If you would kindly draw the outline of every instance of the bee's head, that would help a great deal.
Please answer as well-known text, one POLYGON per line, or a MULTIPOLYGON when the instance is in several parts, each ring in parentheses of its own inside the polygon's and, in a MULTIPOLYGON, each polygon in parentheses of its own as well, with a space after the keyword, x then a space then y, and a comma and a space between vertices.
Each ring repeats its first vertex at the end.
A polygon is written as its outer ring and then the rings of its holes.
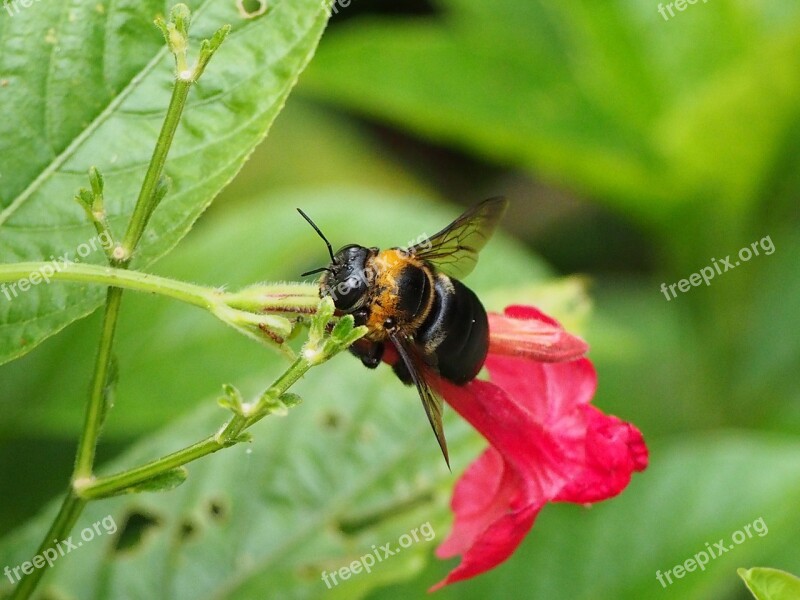
POLYGON ((366 298, 370 283, 370 275, 367 268, 367 260, 374 251, 359 245, 349 245, 342 248, 336 253, 321 280, 320 286, 320 296, 330 296, 333 300, 336 308, 345 312, 351 312, 361 307, 366 298))
POLYGON ((333 254, 331 245, 320 230, 302 210, 296 209, 307 220, 326 244, 332 262, 326 267, 322 267, 302 274, 302 276, 324 272, 320 282, 320 297, 330 296, 333 300, 336 309, 346 312, 352 312, 363 306, 369 288, 371 276, 367 268, 367 259, 376 253, 377 249, 353 244, 345 246, 333 254))

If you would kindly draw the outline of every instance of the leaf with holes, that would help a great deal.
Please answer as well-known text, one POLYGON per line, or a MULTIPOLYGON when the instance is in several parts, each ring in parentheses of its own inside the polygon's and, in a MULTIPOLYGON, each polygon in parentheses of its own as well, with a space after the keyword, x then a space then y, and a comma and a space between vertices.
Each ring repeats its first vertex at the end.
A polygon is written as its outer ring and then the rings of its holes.
MULTIPOLYGON (((89 3, 38 2, 26 8, 16 2, 8 5, 13 17, 0 19, 0 100, 4 113, 0 125, 0 262, 67 260, 102 263, 105 257, 82 208, 72 199, 77 190, 86 186, 89 167, 96 166, 105 176, 106 205, 112 230, 120 237, 132 211, 169 100, 174 68, 160 32, 152 24, 154 18, 167 12, 171 4, 162 1, 102 0, 89 3)), ((201 39, 209 37, 221 24, 232 24, 232 32, 191 94, 164 171, 173 181, 171 191, 154 214, 132 265, 142 268, 173 248, 224 185, 232 178, 267 131, 314 50, 327 21, 327 11, 319 0, 271 1, 267 10, 246 14, 231 2, 189 1, 194 14, 191 34, 195 56, 201 39)), ((0 363, 21 355, 71 322, 90 313, 103 301, 102 288, 46 284, 36 275, 21 284, 8 284, 0 289, 0 363)))
MULTIPOLYGON (((413 389, 402 387, 386 365, 369 374, 352 356, 334 358, 336 368, 312 371, 296 387, 309 400, 285 417, 271 417, 255 426, 253 443, 227 449, 189 465, 187 483, 169 493, 122 496, 90 504, 72 532, 73 540, 105 519, 120 525, 117 533, 98 536, 48 569, 44 583, 55 597, 107 599, 124 598, 212 598, 219 600, 262 598, 361 598, 376 588, 414 576, 448 532, 450 489, 456 477, 445 467, 413 389), (335 584, 331 574, 377 552, 381 560, 335 584)), ((524 588, 530 597, 635 600, 661 594, 668 599, 723 597, 726 587, 735 586, 734 569, 739 563, 760 563, 782 548, 795 548, 795 508, 800 495, 800 446, 796 441, 742 432, 658 445, 659 462, 618 498, 592 507, 548 506, 521 548, 502 567, 475 579, 437 592, 445 599, 516 598, 524 588), (664 590, 654 575, 703 551, 705 542, 725 538, 760 517, 769 527, 769 535, 755 535, 707 565, 705 573, 693 573, 664 590), (735 488, 738 502, 719 502, 735 488), (676 509, 676 498, 686 499, 688 509, 676 509)), ((226 412, 208 401, 189 417, 148 438, 106 468, 115 470, 151 459, 215 431, 226 412)), ((57 506, 52 504, 38 517, 0 542, 0 565, 18 565, 30 558, 57 506)), ((466 467, 485 443, 449 410, 446 423, 454 473, 466 467)), ((375 598, 419 598, 453 563, 434 561, 433 570, 414 580, 402 594, 379 593, 375 598)), ((11 585, 2 577, 0 592, 11 585)))
MULTIPOLYGON (((342 355, 325 367, 313 370, 295 387, 309 401, 293 409, 286 417, 271 416, 253 427, 253 442, 226 449, 188 465, 189 477, 181 487, 167 493, 118 496, 89 504, 72 533, 76 541, 84 529, 110 515, 120 531, 98 537, 49 568, 42 585, 58 597, 105 598, 319 598, 359 598, 372 588, 417 572, 445 532, 449 484, 454 480, 444 464, 413 390, 402 385, 387 366, 369 373, 352 356, 342 355), (376 560, 372 574, 363 573, 328 591, 320 573, 338 569, 390 542, 392 550, 401 543, 408 546, 382 562, 376 560), (406 532, 417 541, 398 540, 406 532)), ((216 431, 229 412, 208 400, 190 417, 143 441, 102 472, 110 472, 160 456, 216 431)), ((38 519, 0 541, 0 564, 17 565, 31 557, 54 506, 38 519)), ((447 415, 448 437, 455 468, 463 468, 484 442, 450 411, 447 415)), ((11 585, 2 577, 0 594, 11 585)))

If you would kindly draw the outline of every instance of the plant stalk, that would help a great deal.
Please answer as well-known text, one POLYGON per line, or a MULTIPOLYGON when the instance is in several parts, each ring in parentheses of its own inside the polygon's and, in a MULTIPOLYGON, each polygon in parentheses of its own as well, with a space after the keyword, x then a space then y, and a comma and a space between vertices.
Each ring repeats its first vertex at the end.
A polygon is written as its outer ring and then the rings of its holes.
MULTIPOLYGON (((98 440, 105 412, 105 392, 108 382, 114 335, 117 325, 123 290, 118 287, 110 287, 107 292, 104 317, 89 397, 85 411, 84 427, 80 435, 71 482, 64 505, 69 509, 68 514, 62 509, 42 544, 42 548, 50 547, 52 538, 60 539, 67 535, 85 506, 85 500, 75 503, 69 502, 76 481, 91 477, 98 440)), ((189 90, 194 80, 182 80, 176 77, 169 106, 122 244, 112 255, 115 264, 123 268, 127 268, 148 221, 159 200, 159 183, 167 156, 185 105, 189 90)), ((13 598, 26 600, 35 589, 44 573, 44 569, 37 569, 27 576, 14 591, 13 598)))
MULTIPOLYGON (((35 555, 40 555, 49 548, 53 547, 56 543, 65 539, 76 523, 88 500, 80 498, 70 489, 64 499, 57 515, 46 534, 35 555)), ((10 600, 27 599, 33 593, 45 572, 43 568, 33 569, 31 574, 23 577, 10 596, 10 600)))
MULTIPOLYGON (((87 501, 115 495, 131 487, 163 474, 171 470, 240 442, 239 437, 243 431, 262 419, 269 413, 257 411, 253 416, 234 414, 220 429, 217 433, 178 451, 140 466, 111 475, 77 483, 75 490, 79 497, 87 501)), ((270 386, 263 396, 278 398, 283 394, 315 364, 301 356, 270 386)))
MULTIPOLYGON (((136 271, 81 263, 66 263, 54 268, 52 262, 25 262, 27 263, 0 264, 0 283, 29 279, 32 273, 47 273, 47 278, 54 281, 90 283, 161 295, 208 310, 221 303, 228 304, 231 308, 266 313, 272 312, 306 314, 314 312, 319 301, 318 286, 314 284, 292 283, 261 286, 257 294, 249 295, 244 292, 223 292, 217 289, 136 271)), ((16 297, 17 288, 0 286, 0 294, 16 297)))

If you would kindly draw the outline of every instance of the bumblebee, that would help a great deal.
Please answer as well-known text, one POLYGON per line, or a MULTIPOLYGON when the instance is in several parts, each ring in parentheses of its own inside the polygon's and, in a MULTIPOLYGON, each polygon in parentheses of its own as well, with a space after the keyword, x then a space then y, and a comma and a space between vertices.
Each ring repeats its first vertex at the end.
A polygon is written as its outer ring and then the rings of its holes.
POLYGON ((352 314, 357 325, 366 325, 369 332, 349 349, 369 368, 375 368, 381 361, 386 345, 391 344, 399 355, 393 369, 402 382, 415 385, 448 467, 449 459, 442 423, 443 400, 428 381, 431 373, 460 386, 474 379, 482 367, 488 351, 489 331, 486 311, 475 293, 459 281, 475 267, 479 252, 490 238, 507 207, 505 198, 492 198, 475 205, 438 233, 406 248, 395 247, 384 250, 352 244, 343 247, 334 254, 330 243, 318 227, 302 210, 297 209, 324 241, 331 259, 329 266, 306 272, 303 276, 321 273, 320 297, 332 297, 338 314, 352 314))

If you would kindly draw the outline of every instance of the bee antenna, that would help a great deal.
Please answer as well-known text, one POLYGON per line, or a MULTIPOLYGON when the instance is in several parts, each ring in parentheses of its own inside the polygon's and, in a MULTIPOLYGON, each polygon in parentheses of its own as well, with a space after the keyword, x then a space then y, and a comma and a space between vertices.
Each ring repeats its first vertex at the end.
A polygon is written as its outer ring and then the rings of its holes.
POLYGON ((319 273, 324 271, 331 272, 331 271, 332 270, 327 267, 322 267, 315 269, 302 273, 301 276, 302 277, 319 273))
MULTIPOLYGON (((334 255, 332 251, 332 247, 330 243, 315 223, 311 219, 308 215, 306 215, 299 207, 296 209, 300 214, 312 227, 326 244, 331 260, 334 264, 336 261, 334 255)), ((328 269, 324 268, 320 270, 326 270, 328 269)), ((318 269, 316 272, 321 272, 318 269)), ((310 272, 306 274, 310 274, 310 272)))

